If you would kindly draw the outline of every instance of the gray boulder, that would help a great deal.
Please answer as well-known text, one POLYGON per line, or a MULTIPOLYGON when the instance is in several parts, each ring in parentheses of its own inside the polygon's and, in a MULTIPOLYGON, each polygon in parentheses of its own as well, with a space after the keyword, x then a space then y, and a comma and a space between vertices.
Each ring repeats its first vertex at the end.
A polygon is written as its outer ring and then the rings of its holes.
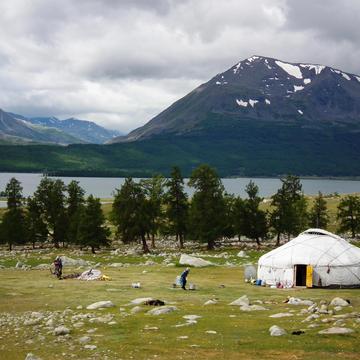
POLYGON ((32 353, 28 353, 25 358, 25 360, 40 360, 42 359, 38 357, 32 353))
POLYGON ((62 265, 65 266, 75 267, 80 266, 87 266, 89 265, 88 262, 82 259, 73 259, 69 257, 65 256, 61 256, 60 258, 62 262, 62 265))
POLYGON ((179 261, 179 264, 184 265, 186 265, 196 267, 204 267, 214 265, 210 262, 197 257, 191 256, 186 254, 182 254, 179 261))
POLYGON ((55 336, 66 335, 70 333, 70 331, 67 327, 63 326, 59 326, 54 329, 53 333, 55 336))
POLYGON ((243 296, 234 301, 229 304, 229 305, 236 306, 249 306, 250 303, 248 298, 247 295, 243 295, 243 296))
POLYGON ((147 312, 147 314, 152 315, 156 315, 156 316, 170 313, 179 309, 175 306, 163 306, 161 307, 155 308, 147 312))
POLYGON ((87 306, 86 309, 91 310, 93 310, 105 308, 110 308, 116 306, 110 301, 98 301, 100 302, 96 302, 87 306))
POLYGON ((282 336, 287 334, 287 332, 282 328, 276 325, 274 325, 269 328, 270 336, 282 336))
POLYGON ((335 297, 330 303, 330 306, 339 306, 344 307, 349 306, 349 303, 345 300, 339 297, 335 297))
POLYGON ((354 330, 348 328, 340 327, 332 327, 321 331, 319 331, 319 334, 349 334, 354 332, 354 330))

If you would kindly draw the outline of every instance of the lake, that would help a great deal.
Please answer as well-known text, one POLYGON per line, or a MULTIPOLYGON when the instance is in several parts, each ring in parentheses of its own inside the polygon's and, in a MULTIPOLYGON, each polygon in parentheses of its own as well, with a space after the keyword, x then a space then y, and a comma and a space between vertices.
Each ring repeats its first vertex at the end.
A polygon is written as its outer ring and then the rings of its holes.
MULTIPOLYGON (((317 194, 319 190, 324 194, 328 194, 337 192, 339 194, 360 192, 360 180, 312 179, 300 179, 303 186, 304 193, 310 195, 317 194)), ((111 197, 114 190, 121 187, 126 178, 68 177, 55 177, 63 180, 66 185, 73 180, 77 180, 84 189, 87 195, 92 194, 97 197, 103 198, 107 198, 111 197)), ((223 184, 227 192, 245 197, 245 187, 252 179, 259 187, 259 192, 261 197, 268 197, 274 194, 282 184, 278 178, 232 178, 228 179, 222 179, 223 184)), ((20 181, 23 187, 23 194, 30 197, 36 189, 41 179, 42 174, 24 173, 0 173, 0 191, 4 190, 9 180, 13 177, 20 181)), ((193 192, 193 189, 187 187, 186 190, 190 196, 193 192)), ((6 206, 5 202, 0 202, 0 207, 6 206)))

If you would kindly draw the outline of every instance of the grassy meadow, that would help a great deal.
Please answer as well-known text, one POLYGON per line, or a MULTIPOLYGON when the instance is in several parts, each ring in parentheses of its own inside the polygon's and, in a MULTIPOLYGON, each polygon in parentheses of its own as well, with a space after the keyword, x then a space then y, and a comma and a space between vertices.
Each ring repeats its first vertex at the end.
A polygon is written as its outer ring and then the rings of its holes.
MULTIPOLYGON (((249 252, 248 258, 237 258, 235 249, 220 252, 205 252, 203 257, 217 265, 209 267, 191 269, 188 281, 197 285, 197 291, 186 291, 172 287, 175 278, 184 269, 175 264, 179 255, 176 251, 147 256, 112 255, 108 250, 94 255, 76 253, 68 251, 65 255, 97 263, 102 272, 111 277, 112 281, 100 281, 58 280, 47 270, 22 270, 12 268, 17 261, 33 266, 43 263, 50 263, 58 252, 47 250, 32 252, 26 254, 14 253, 2 256, 0 264, 7 267, 0 270, 0 359, 12 360, 25 359, 27 353, 31 352, 42 359, 254 359, 358 359, 360 355, 358 344, 360 340, 358 319, 345 319, 342 325, 354 329, 355 333, 344 335, 319 335, 318 331, 333 326, 329 315, 323 315, 311 322, 301 322, 309 315, 299 313, 305 306, 289 305, 283 302, 289 295, 315 301, 330 300, 337 296, 350 300, 352 307, 342 309, 339 314, 360 310, 360 289, 347 290, 311 289, 298 288, 285 290, 265 288, 244 283, 243 264, 254 263, 263 252, 249 252), (152 297, 177 307, 177 311, 157 316, 146 314, 153 307, 142 305, 140 312, 132 315, 129 301, 142 297, 152 297), (237 307, 228 304, 246 293, 252 305, 260 303, 268 310, 245 312, 237 307), (54 336, 52 327, 46 322, 49 317, 53 318, 56 326, 63 324, 70 329, 70 334, 65 336, 54 336), (100 310, 85 310, 89 304, 103 300, 111 300, 116 307, 100 310), (45 319, 33 325, 25 325, 25 321, 31 317, 30 312, 44 313, 45 319), (278 325, 288 332, 286 336, 272 337, 268 334, 271 325, 278 325), (91 317, 112 316, 112 323, 91 322, 91 317), (188 325, 182 316, 198 314, 197 324, 188 325), (97 346, 94 350, 87 349, 78 340, 88 335, 89 344, 97 346), (274 319, 268 316, 282 312, 290 312, 294 316, 274 319), (204 306, 205 302, 210 299, 217 299, 218 304, 204 306), (116 268, 109 266, 113 262, 123 262, 124 267, 116 268), (137 289, 131 287, 131 282, 141 282, 141 288, 137 289), (173 262, 173 266, 168 266, 163 262, 166 257, 173 262), (302 329, 305 333, 297 336, 290 333, 302 329)), ((64 274, 85 270, 64 267, 64 274)))

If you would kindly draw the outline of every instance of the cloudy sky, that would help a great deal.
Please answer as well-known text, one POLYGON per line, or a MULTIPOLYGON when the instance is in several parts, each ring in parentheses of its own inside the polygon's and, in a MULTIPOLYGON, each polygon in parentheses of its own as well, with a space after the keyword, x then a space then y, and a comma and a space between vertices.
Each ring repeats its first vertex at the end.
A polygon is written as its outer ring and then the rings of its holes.
POLYGON ((93 120, 102 125, 127 132, 143 124, 162 110, 197 86, 241 60, 255 54, 278 58, 286 61, 325 64, 360 75, 360 0, 352 0, 182 0, 12 0, 0 2, 0 108, 29 116, 55 115, 60 118, 72 116, 93 120))

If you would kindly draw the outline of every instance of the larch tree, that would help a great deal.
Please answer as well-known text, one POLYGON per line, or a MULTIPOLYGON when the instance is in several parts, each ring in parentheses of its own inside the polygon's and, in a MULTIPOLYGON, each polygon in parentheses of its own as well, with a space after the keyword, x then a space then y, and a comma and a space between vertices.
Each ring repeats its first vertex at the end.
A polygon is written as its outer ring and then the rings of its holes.
POLYGON ((103 212, 101 208, 101 203, 99 198, 96 198, 91 195, 87 198, 85 206, 82 206, 80 210, 80 214, 78 229, 78 243, 83 247, 90 247, 92 252, 95 253, 95 249, 97 249, 103 246, 109 246, 109 241, 110 229, 106 226, 105 222, 105 218, 103 212))
POLYGON ((136 241, 140 239, 142 243, 144 253, 150 253, 146 239, 146 234, 149 233, 151 227, 151 223, 149 215, 148 204, 144 190, 140 184, 134 182, 132 178, 127 178, 119 191, 119 189, 117 189, 115 194, 111 214, 112 223, 117 227, 117 236, 119 236, 124 243, 128 243, 136 241))
POLYGON ((208 250, 214 249, 216 240, 222 237, 224 232, 225 214, 224 188, 218 175, 215 170, 207 165, 201 165, 192 172, 188 185, 196 189, 191 202, 190 213, 192 234, 196 240, 207 243, 208 250))
POLYGON ((360 197, 353 195, 349 195, 342 198, 340 202, 337 209, 337 218, 339 222, 339 230, 342 232, 350 232, 353 239, 356 235, 360 233, 360 197))
POLYGON ((26 235, 25 216, 23 208, 23 198, 22 191, 23 189, 20 182, 16 178, 11 178, 8 184, 6 185, 5 194, 7 198, 7 209, 3 216, 1 227, 1 233, 2 233, 0 237, 3 242, 8 244, 10 250, 12 250, 13 245, 18 245, 26 243, 26 235))
POLYGON ((166 215, 168 223, 168 230, 170 234, 175 236, 180 248, 184 248, 184 241, 185 235, 187 231, 188 225, 188 212, 189 206, 188 199, 187 195, 184 190, 184 181, 182 177, 180 169, 177 167, 173 167, 170 178, 167 180, 166 184, 168 189, 165 195, 166 215))
POLYGON ((315 197, 314 202, 311 209, 310 208, 309 217, 309 225, 314 228, 319 228, 326 229, 329 223, 329 215, 327 209, 327 203, 323 196, 324 195, 320 192, 319 192, 317 197, 315 197))

